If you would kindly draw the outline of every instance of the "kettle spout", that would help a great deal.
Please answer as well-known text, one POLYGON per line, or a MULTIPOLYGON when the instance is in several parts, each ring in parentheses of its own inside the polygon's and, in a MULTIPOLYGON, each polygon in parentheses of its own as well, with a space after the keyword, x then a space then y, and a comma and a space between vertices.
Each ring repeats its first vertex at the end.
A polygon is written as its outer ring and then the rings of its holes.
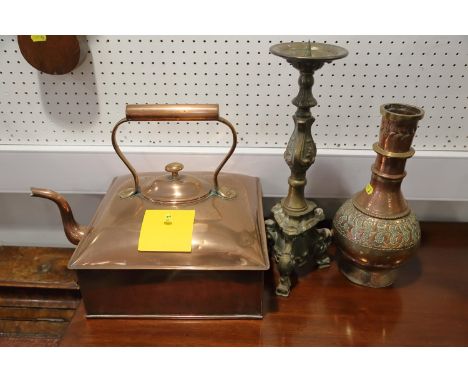
POLYGON ((31 196, 35 197, 39 197, 48 199, 54 202, 59 208, 64 228, 64 231, 68 240, 73 244, 77 245, 84 236, 88 227, 80 225, 75 221, 70 205, 62 195, 49 189, 31 188, 31 196))

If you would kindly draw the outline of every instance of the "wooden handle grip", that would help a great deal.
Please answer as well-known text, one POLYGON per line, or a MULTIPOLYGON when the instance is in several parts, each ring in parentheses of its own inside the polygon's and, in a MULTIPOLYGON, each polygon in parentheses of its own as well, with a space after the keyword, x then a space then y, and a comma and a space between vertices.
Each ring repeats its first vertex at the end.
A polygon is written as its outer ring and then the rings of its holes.
POLYGON ((219 105, 215 104, 174 104, 170 105, 162 104, 135 104, 126 106, 126 118, 130 121, 216 121, 219 117, 219 105))

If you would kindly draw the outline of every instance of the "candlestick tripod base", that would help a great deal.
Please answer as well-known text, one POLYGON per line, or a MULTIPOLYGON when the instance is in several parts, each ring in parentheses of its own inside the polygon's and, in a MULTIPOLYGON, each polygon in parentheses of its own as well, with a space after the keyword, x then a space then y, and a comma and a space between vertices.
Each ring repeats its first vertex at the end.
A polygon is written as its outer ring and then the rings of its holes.
POLYGON ((307 201, 311 209, 307 214, 296 217, 286 214, 281 203, 276 204, 272 209, 274 220, 270 219, 266 220, 266 228, 268 237, 270 241, 270 251, 273 255, 275 261, 278 265, 278 270, 280 274, 279 282, 276 288, 276 294, 282 296, 288 296, 291 289, 291 275, 296 268, 304 266, 307 262, 311 261, 315 267, 320 268, 328 267, 330 263, 330 259, 326 253, 327 248, 331 242, 332 235, 330 230, 325 228, 320 229, 314 228, 320 221, 324 220, 325 216, 322 209, 317 207, 315 203, 307 201))

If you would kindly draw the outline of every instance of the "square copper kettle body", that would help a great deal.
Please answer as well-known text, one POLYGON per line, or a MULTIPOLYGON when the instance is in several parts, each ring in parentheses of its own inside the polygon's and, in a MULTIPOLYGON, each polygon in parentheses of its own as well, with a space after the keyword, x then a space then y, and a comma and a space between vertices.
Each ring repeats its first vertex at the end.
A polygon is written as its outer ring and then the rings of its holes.
MULTIPOLYGON (((178 205, 159 205, 139 195, 123 198, 118 193, 132 186, 132 176, 123 176, 115 178, 106 195, 99 206, 88 231, 77 247, 69 263, 70 268, 76 270, 86 310, 88 317, 144 316, 151 317, 196 318, 262 318, 263 272, 269 268, 269 264, 263 219, 261 187, 258 178, 234 174, 220 174, 219 183, 235 191, 236 197, 229 199, 213 195, 196 202, 178 205), (195 209, 195 217, 192 242, 192 253, 163 252, 141 252, 137 250, 142 220, 146 209, 195 209)), ((140 175, 142 185, 167 176, 161 173, 144 173, 140 175)), ((190 174, 202 182, 211 182, 212 173, 199 172, 190 174)))

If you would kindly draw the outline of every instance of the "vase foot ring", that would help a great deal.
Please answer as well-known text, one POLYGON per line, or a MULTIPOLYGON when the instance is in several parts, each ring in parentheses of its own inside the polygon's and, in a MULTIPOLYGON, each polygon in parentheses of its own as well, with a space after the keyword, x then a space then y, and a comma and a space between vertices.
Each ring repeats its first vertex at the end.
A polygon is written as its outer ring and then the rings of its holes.
POLYGON ((383 288, 392 285, 396 280, 398 273, 398 269, 365 269, 347 260, 342 259, 339 263, 339 269, 347 279, 353 283, 366 287, 377 288, 383 288))

